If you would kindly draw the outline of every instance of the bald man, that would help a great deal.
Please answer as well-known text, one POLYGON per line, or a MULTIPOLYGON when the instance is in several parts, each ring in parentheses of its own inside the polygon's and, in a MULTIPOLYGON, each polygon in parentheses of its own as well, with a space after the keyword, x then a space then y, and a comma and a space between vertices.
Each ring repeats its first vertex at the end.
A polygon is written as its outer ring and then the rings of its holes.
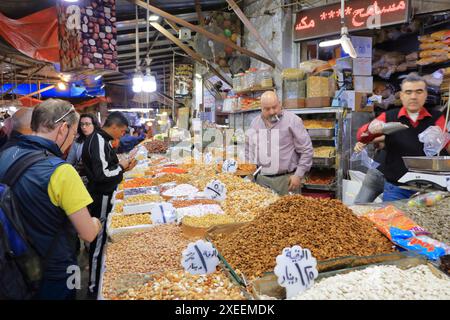
POLYGON ((305 175, 310 169, 312 165, 313 149, 310 137, 302 122, 301 118, 289 111, 283 110, 276 94, 272 91, 267 91, 261 97, 261 115, 256 117, 252 122, 250 128, 246 134, 246 156, 247 160, 260 166, 261 170, 256 177, 256 182, 261 185, 270 188, 281 195, 285 195, 290 192, 295 193, 300 193, 303 179, 305 175))
POLYGON ((34 108, 21 108, 15 112, 11 118, 11 130, 8 134, 8 139, 5 144, 1 147, 0 151, 1 151, 15 145, 21 135, 32 135, 31 122, 32 115, 34 108))

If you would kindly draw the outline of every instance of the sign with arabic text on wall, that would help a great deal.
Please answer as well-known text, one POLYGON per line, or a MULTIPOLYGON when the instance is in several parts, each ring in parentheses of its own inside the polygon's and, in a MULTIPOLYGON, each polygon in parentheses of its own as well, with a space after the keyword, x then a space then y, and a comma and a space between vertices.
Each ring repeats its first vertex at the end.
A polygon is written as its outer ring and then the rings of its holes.
MULTIPOLYGON (((404 23, 408 21, 408 16, 410 4, 408 0, 352 0, 346 2, 344 11, 345 23, 349 31, 353 31, 367 29, 381 28, 383 26, 404 23)), ((323 6, 311 9, 303 10, 296 14, 296 22, 294 28, 294 41, 300 41, 327 36, 340 33, 341 27, 341 9, 340 2, 332 5, 323 6)))

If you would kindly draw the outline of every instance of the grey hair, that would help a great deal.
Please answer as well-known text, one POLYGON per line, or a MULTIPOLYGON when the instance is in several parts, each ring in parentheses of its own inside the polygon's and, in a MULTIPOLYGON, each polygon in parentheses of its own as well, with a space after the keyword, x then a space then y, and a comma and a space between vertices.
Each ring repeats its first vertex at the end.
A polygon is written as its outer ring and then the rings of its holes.
POLYGON ((413 72, 414 73, 411 73, 406 76, 401 83, 401 87, 403 91, 403 87, 406 82, 424 82, 426 86, 426 82, 424 78, 422 77, 417 73, 413 72))
POLYGON ((54 130, 58 124, 54 122, 67 113, 62 120, 68 124, 69 126, 76 125, 79 119, 79 114, 75 111, 68 113, 72 107, 74 106, 69 102, 58 99, 49 99, 36 106, 33 112, 31 122, 31 129, 35 132, 42 131, 46 131, 48 132, 54 130))

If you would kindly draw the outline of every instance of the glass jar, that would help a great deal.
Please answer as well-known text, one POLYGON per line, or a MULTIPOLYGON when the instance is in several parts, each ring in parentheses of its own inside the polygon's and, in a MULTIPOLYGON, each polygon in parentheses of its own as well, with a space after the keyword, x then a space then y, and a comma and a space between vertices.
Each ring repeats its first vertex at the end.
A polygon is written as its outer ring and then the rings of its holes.
POLYGON ((233 90, 236 91, 241 91, 242 89, 242 74, 236 74, 233 79, 233 90))
POLYGON ((239 86, 240 89, 236 91, 241 91, 246 90, 247 86, 246 81, 246 77, 244 73, 239 73, 238 76, 240 79, 240 88, 239 86))
POLYGON ((273 86, 272 72, 270 68, 265 68, 260 71, 260 84, 262 88, 272 88, 273 86))
POLYGON ((255 71, 250 70, 246 71, 246 89, 249 90, 254 89, 254 88, 256 84, 256 73, 254 72, 255 71))

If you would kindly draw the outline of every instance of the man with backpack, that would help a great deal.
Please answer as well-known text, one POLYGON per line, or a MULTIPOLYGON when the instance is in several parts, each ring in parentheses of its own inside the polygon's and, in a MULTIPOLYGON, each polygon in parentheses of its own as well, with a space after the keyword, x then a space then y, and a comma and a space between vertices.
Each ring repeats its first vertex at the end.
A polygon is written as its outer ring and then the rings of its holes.
POLYGON ((122 180, 124 172, 132 169, 136 164, 135 159, 126 159, 119 161, 112 144, 112 140, 119 140, 125 133, 128 127, 128 119, 120 112, 112 112, 106 119, 102 129, 96 131, 85 139, 83 148, 82 159, 88 180, 88 190, 94 201, 89 207, 90 213, 95 217, 99 218, 104 227, 102 232, 90 246, 89 259, 90 270, 89 287, 89 295, 94 298, 97 294, 101 267, 101 259, 104 245, 106 241, 107 237, 105 225, 109 214, 112 208, 111 200, 112 196, 118 185, 122 180))
POLYGON ((79 117, 71 103, 61 100, 49 99, 37 106, 33 112, 31 122, 32 134, 19 136, 15 145, 3 150, 0 155, 0 299, 76 299, 76 285, 70 281, 77 267, 77 259, 75 251, 76 233, 83 240, 92 242, 102 228, 99 220, 90 216, 87 206, 93 201, 74 168, 61 159, 62 154, 71 146, 76 133, 79 117))

